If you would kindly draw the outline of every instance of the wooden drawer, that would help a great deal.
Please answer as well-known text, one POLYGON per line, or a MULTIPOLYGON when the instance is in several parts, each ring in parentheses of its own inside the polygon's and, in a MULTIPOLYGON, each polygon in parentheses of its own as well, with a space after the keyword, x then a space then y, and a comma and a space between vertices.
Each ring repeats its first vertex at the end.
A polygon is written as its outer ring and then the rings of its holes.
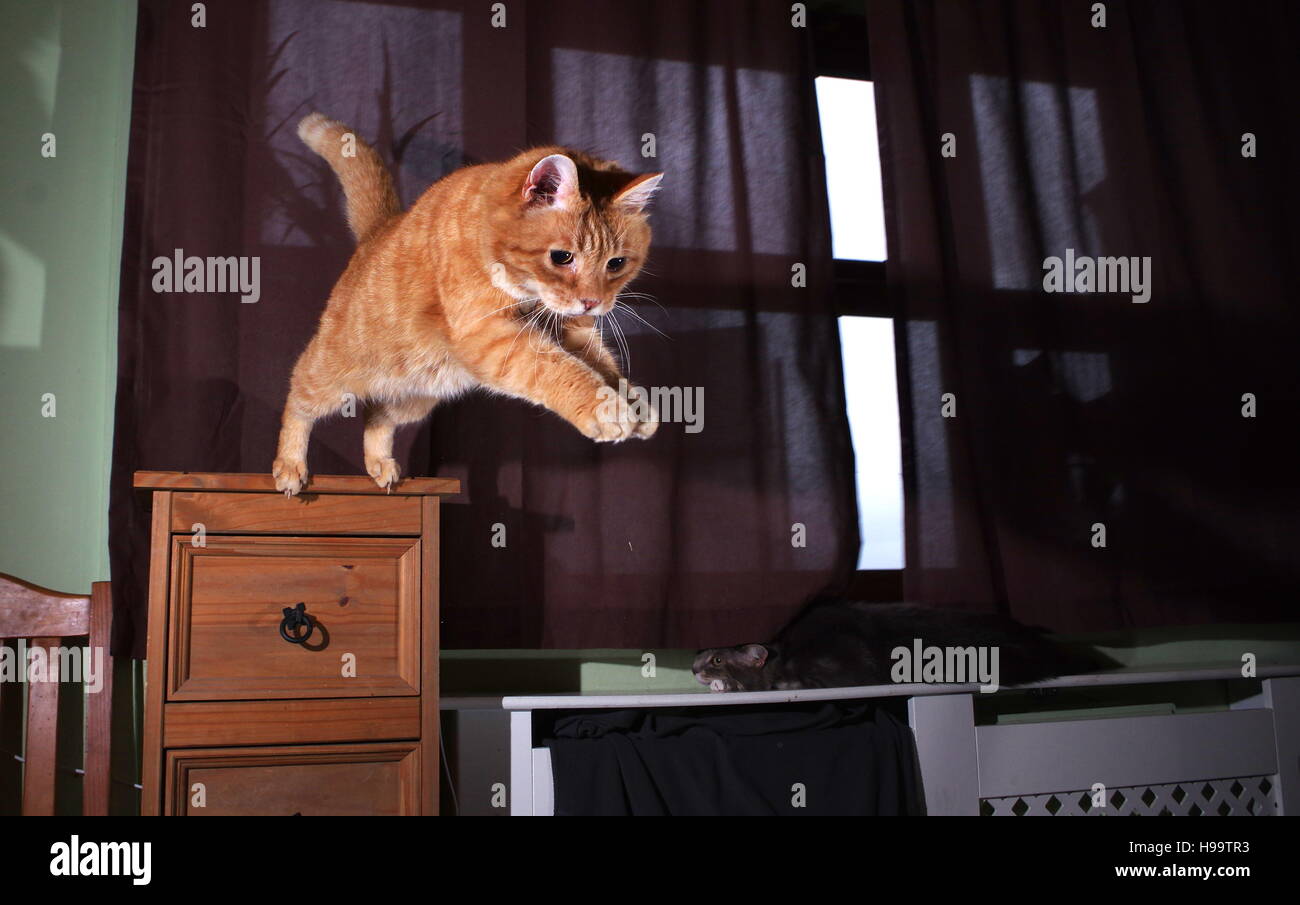
POLYGON ((178 701, 363 697, 420 694, 420 616, 421 540, 415 538, 260 537, 207 537, 204 546, 194 547, 189 537, 173 537, 168 629, 168 700, 178 701), (303 603, 316 628, 306 644, 287 643, 279 634, 284 608, 303 603))
POLYGON ((165 748, 190 748, 284 744, 316 744, 384 740, 417 739, 421 736, 421 700, 413 695, 377 698, 364 698, 172 702, 165 705, 163 744, 165 748))
POLYGON ((394 816, 419 814, 420 746, 418 742, 360 744, 175 750, 167 751, 165 814, 195 816, 313 816, 334 815, 357 816, 394 816))
POLYGON ((268 474, 136 472, 134 486, 147 493, 151 512, 147 678, 142 748, 142 814, 437 814, 439 783, 438 649, 438 544, 441 496, 459 492, 457 480, 410 477, 385 491, 366 476, 314 475, 306 492, 287 500, 268 474), (304 647, 279 636, 284 611, 303 603, 314 631, 304 647), (195 785, 202 789, 202 808, 195 797, 195 785))
POLYGON ((233 533, 368 535, 420 535, 422 528, 421 500, 417 497, 394 497, 351 495, 320 495, 302 494, 291 499, 279 494, 218 493, 214 492, 178 492, 173 494, 171 529, 174 533, 191 534, 201 529, 210 533, 233 533))

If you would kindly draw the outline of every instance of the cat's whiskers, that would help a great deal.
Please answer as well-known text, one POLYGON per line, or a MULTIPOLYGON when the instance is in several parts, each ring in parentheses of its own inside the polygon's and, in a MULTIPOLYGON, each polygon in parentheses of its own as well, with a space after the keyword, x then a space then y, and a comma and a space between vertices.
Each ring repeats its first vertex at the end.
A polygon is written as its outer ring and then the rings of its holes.
POLYGON ((672 339, 669 336, 661 331, 628 305, 622 302, 616 301, 615 307, 625 311, 655 332, 666 339, 672 339))
POLYGON ((534 352, 534 369, 533 376, 535 380, 542 361, 542 356, 562 354, 564 350, 556 346, 554 332, 563 316, 553 310, 539 305, 538 312, 545 310, 545 316, 539 324, 534 324, 532 331, 533 335, 530 346, 534 352))
MULTIPOLYGON (((603 347, 605 345, 604 334, 604 327, 605 319, 608 315, 608 312, 606 315, 600 315, 595 318, 595 323, 598 329, 598 337, 601 344, 603 347)), ((613 352, 610 357, 616 357, 613 352)))
POLYGON ((497 309, 487 312, 469 323, 463 329, 467 329, 475 325, 485 319, 506 310, 524 305, 525 304, 540 302, 540 297, 536 298, 530 298, 514 299, 509 303, 497 309))
POLYGON ((594 328, 595 324, 599 319, 594 319, 592 327, 589 327, 587 331, 587 340, 579 353, 579 357, 585 359, 593 344, 597 339, 597 332, 594 328))
POLYGON ((546 308, 546 315, 540 328, 533 333, 536 341, 531 344, 534 354, 534 366, 533 377, 535 381, 542 359, 543 350, 541 345, 550 334, 556 314, 553 310, 546 308))
POLYGON ((545 314, 532 332, 530 347, 534 352, 536 359, 544 351, 543 346, 550 335, 556 312, 543 306, 545 314))
POLYGON ((623 330, 617 321, 613 308, 605 315, 609 318, 612 332, 623 356, 623 370, 627 372, 630 376, 631 367, 630 356, 630 350, 623 330))
POLYGON ((551 355, 554 351, 554 341, 557 337, 560 328, 559 324, 563 316, 548 307, 545 317, 536 332, 538 341, 549 348, 543 349, 541 345, 535 344, 534 349, 539 352, 544 351, 551 355))
POLYGON ((529 329, 542 313, 547 310, 544 306, 538 306, 525 318, 520 322, 520 326, 511 342, 503 359, 503 363, 508 361, 514 346, 518 339, 525 331, 529 329))
POLYGON ((657 306, 667 317, 671 318, 671 313, 651 294, 627 290, 622 292, 616 297, 616 301, 627 299, 632 299, 640 301, 647 301, 657 306))

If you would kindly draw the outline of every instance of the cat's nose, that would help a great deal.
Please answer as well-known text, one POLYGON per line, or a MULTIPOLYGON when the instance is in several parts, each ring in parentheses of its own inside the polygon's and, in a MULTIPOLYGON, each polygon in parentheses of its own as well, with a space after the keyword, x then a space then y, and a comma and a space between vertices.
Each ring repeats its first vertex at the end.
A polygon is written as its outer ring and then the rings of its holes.
POLYGON ((598 299, 585 298, 580 300, 580 303, 583 307, 585 311, 590 311, 601 303, 598 299))

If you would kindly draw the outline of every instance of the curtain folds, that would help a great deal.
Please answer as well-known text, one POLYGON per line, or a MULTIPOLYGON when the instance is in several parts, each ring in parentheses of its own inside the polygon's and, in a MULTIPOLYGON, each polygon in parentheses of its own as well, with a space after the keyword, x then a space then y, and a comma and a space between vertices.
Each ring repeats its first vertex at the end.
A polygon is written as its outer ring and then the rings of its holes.
MULTIPOLYGON (((148 523, 130 480, 135 469, 268 472, 290 370, 352 250, 335 179, 293 134, 298 119, 315 109, 350 123, 391 162, 404 203, 461 164, 505 158, 529 144, 563 143, 668 175, 651 216, 656 235, 648 271, 635 288, 658 299, 634 306, 651 327, 624 316, 634 382, 703 394, 699 425, 667 424, 651 442, 596 447, 554 416, 512 400, 476 395, 438 409, 431 422, 398 432, 397 456, 406 474, 459 476, 467 490, 443 509, 443 644, 448 647, 606 647, 705 646, 767 636, 808 594, 851 571, 857 547, 852 470, 830 286, 828 222, 806 33, 790 27, 789 5, 777 2, 513 2, 501 24, 484 3, 290 0, 209 5, 204 27, 195 27, 189 5, 140 0, 120 315, 118 390, 110 520, 120 648, 143 656, 148 523), (154 291, 152 261, 181 249, 186 256, 250 256, 260 260, 260 299, 244 304, 236 294, 154 291), (807 267, 807 287, 792 286, 794 265, 807 267), (804 526, 805 546, 791 544, 795 524, 804 526)), ((313 473, 362 473, 360 422, 339 419, 317 425, 307 463, 313 473)))
POLYGON ((1215 3, 1105 3, 1105 27, 1096 27, 1092 3, 870 1, 867 7, 886 193, 890 284, 897 300, 907 511, 907 594, 910 599, 1000 611, 1060 630, 1290 619, 1300 585, 1300 386, 1295 365, 1300 315, 1291 269, 1300 251, 1295 215, 1297 126, 1291 96, 1298 79, 1296 5, 1252 4, 1227 11, 1215 3), (1145 288, 1123 283, 1107 292, 1047 292, 1045 262, 1122 257, 1148 269, 1145 288))

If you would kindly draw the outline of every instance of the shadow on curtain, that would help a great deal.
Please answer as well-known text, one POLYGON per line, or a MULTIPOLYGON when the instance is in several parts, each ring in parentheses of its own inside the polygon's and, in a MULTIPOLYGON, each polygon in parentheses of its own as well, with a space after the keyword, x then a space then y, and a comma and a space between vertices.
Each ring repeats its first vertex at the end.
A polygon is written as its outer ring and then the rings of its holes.
POLYGON ((1295 365, 1300 316, 1289 275, 1297 258, 1294 86, 1298 83, 1296 6, 1254 3, 1228 13, 1214 3, 1106 3, 1106 27, 1094 27, 1091 4, 870 2, 868 14, 886 190, 890 280, 897 299, 900 390, 903 397, 908 599, 1007 612, 1023 621, 1069 630, 1293 619, 1300 582, 1300 388, 1295 365), (1127 258, 1129 281, 1063 285, 1094 292, 1045 292, 1046 260, 1127 258))

